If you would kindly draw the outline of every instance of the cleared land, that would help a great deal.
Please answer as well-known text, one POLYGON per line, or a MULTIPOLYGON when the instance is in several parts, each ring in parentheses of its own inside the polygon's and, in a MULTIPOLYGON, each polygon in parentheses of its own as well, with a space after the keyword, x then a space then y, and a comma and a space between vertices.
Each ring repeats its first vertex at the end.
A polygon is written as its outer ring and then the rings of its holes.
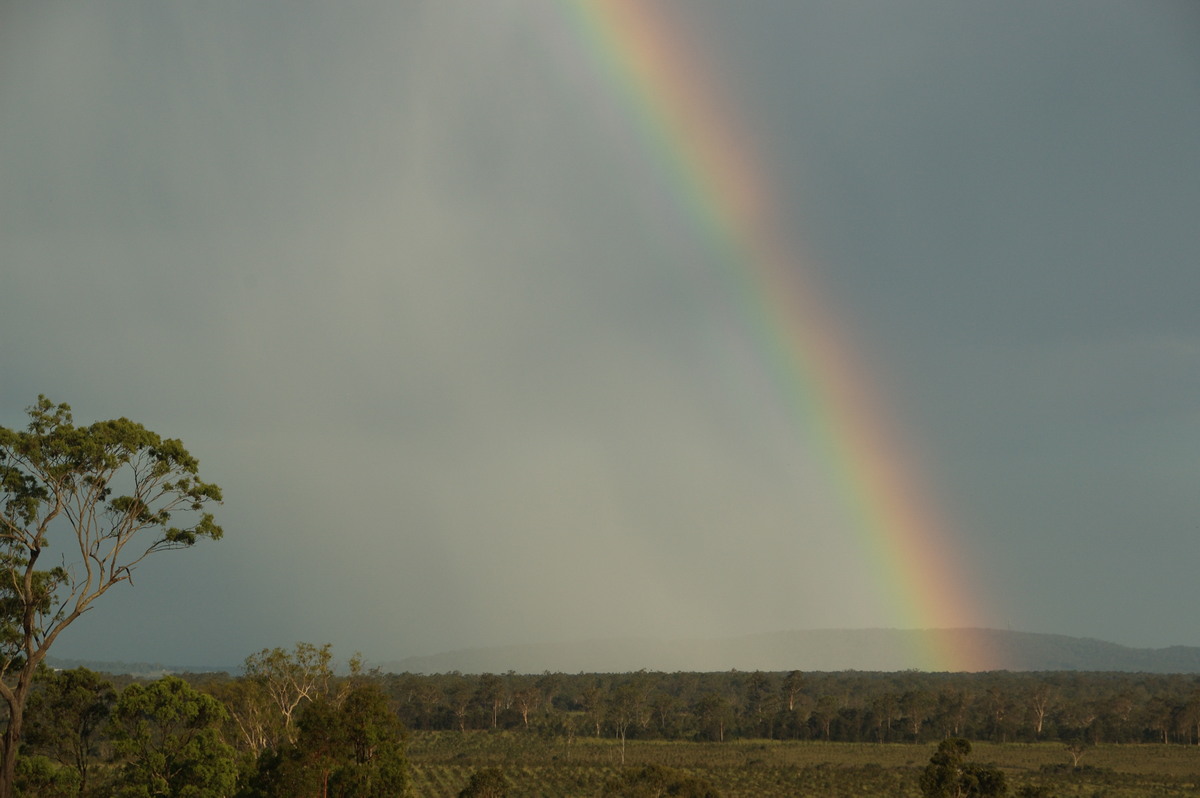
MULTIPOLYGON (((669 741, 628 741, 624 748, 614 739, 577 738, 572 742, 516 732, 413 732, 408 742, 415 795, 443 798, 455 797, 476 768, 500 766, 510 781, 512 798, 561 798, 598 795, 604 783, 627 768, 653 764, 676 768, 709 780, 727 798, 909 796, 920 798, 917 780, 935 745, 795 742, 745 740, 720 743, 669 741)), ((1085 750, 1078 769, 1072 769, 1072 759, 1063 744, 975 744, 970 760, 996 765, 1007 773, 1012 794, 1027 786, 1045 788, 1044 795, 1059 798, 1140 798, 1144 796, 1194 796, 1200 793, 1200 746, 1166 745, 1100 745, 1085 750)))

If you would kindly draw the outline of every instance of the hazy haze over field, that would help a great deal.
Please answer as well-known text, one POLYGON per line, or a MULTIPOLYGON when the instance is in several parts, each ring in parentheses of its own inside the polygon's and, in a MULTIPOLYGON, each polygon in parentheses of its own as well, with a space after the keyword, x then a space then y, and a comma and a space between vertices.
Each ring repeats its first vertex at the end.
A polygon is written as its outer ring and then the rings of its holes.
MULTIPOLYGON (((471 646, 610 636, 705 637, 799 628, 894 626, 895 620, 809 446, 710 249, 590 54, 565 0, 189 3, 127 0, 65 5, 15 1, 0 6, 0 421, 14 427, 39 392, 72 404, 79 422, 124 415, 185 443, 225 494, 225 540, 153 560, 60 639, 56 656, 224 663, 263 647, 309 640, 381 660, 471 646)), ((1200 542, 1200 15, 1193 2, 688 2, 657 3, 717 82, 774 185, 779 212, 858 340, 883 404, 917 452, 977 588, 978 624, 1095 637, 1135 646, 1200 645, 1193 592, 1200 542)))

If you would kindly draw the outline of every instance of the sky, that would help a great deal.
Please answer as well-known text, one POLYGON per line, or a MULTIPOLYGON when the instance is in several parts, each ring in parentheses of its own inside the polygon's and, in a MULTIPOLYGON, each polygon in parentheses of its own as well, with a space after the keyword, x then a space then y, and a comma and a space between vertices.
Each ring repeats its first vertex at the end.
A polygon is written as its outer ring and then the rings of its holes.
POLYGON ((192 3, 133 0, 53 4, 9 0, 0 12, 0 422, 16 428, 39 393, 72 405, 77 422, 126 416, 185 444, 224 493, 224 539, 150 559, 56 642, 58 657, 228 665, 264 648, 310 641, 378 661, 478 646, 617 637, 696 638, 781 630, 912 626, 897 606, 922 588, 963 624, 1092 637, 1133 646, 1200 645, 1193 579, 1200 550, 1200 13, 1192 2, 645 0, 707 113, 656 139, 652 111, 670 95, 636 94, 616 76, 634 31, 599 40, 574 0, 192 3), (864 530, 845 491, 857 469, 829 462, 859 419, 888 432, 893 474, 935 518, 947 590, 885 558, 886 520, 864 530), (758 185, 799 301, 766 285, 752 247, 729 247, 696 210, 675 154, 714 130, 758 185), (822 391, 823 374, 796 354, 833 335, 874 410, 828 430, 788 390, 822 391), (835 323, 786 340, 762 329, 817 302, 835 323))

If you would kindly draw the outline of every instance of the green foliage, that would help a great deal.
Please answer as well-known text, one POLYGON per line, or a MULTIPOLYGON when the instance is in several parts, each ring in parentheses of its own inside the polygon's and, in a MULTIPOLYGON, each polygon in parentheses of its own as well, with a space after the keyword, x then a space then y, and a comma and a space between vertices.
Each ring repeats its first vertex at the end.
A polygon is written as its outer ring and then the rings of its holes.
POLYGON ((458 798, 506 798, 509 788, 509 784, 501 769, 496 767, 482 769, 473 773, 465 786, 458 794, 458 798))
POLYGON ((384 681, 407 728, 417 730, 528 729, 537 733, 571 737, 619 736, 623 727, 628 739, 684 739, 727 742, 740 739, 810 740, 933 743, 949 735, 978 741, 1059 742, 1094 742, 1200 744, 1200 674, 1048 672, 944 673, 864 673, 757 674, 732 671, 722 673, 550 674, 537 678, 525 675, 391 674, 384 681))
POLYGON ((31 422, 23 432, 0 427, 0 572, 7 572, 0 598, 0 648, 7 668, 20 667, 26 639, 36 637, 42 654, 51 637, 112 585, 130 578, 133 567, 154 551, 190 546, 202 537, 217 539, 224 533, 210 512, 201 512, 206 504, 221 501, 221 488, 198 478, 198 462, 176 439, 165 439, 125 417, 76 428, 68 404, 55 405, 42 395, 27 411, 31 422), (70 531, 59 567, 39 571, 35 566, 44 548, 51 546, 51 533, 64 519, 70 531), (131 546, 132 539, 146 529, 152 532, 144 546, 131 546), (175 516, 181 512, 191 523, 180 525, 175 516))
POLYGON ((227 715, 222 705, 211 696, 198 692, 181 679, 169 676, 148 685, 132 684, 122 693, 113 711, 110 727, 115 752, 124 759, 118 781, 118 794, 124 798, 149 798, 153 796, 170 796, 174 798, 222 798, 232 793, 236 779, 236 755, 232 748, 221 740, 219 730, 227 715))
POLYGON ((733 715, 728 698, 714 691, 706 693, 700 697, 695 706, 695 713, 702 736, 709 740, 724 741, 728 727, 733 721, 733 715))
POLYGON ((206 690, 224 705, 229 715, 229 720, 226 725, 225 739, 233 744, 252 761, 265 750, 277 744, 283 733, 283 718, 277 711, 262 682, 257 679, 245 677, 220 682, 206 686, 206 690))
POLYGON ((928 798, 965 798, 969 796, 1004 796, 1007 792, 1007 780, 1001 769, 964 761, 972 749, 970 741, 962 738, 949 738, 942 741, 922 774, 919 782, 924 796, 928 798))
MULTIPOLYGON (((1164 745, 1154 715, 1137 708, 1173 707, 1172 741, 1192 742, 1187 708, 1196 698, 1200 676, 1136 674, 805 674, 790 696, 785 673, 768 679, 753 673, 680 674, 502 675, 487 678, 488 690, 478 691, 476 677, 459 674, 364 676, 332 676, 297 710, 296 742, 256 755, 233 718, 215 718, 210 727, 242 748, 243 798, 401 795, 407 786, 421 798, 455 798, 477 773, 501 767, 508 798, 600 796, 606 787, 627 791, 699 787, 732 798, 821 798, 878 795, 919 798, 927 765, 955 766, 954 795, 1002 795, 1005 780, 1014 795, 1064 798, 1103 794, 1108 798, 1195 795, 1200 788, 1200 745, 1164 745), (935 731, 954 721, 959 707, 969 707, 965 727, 990 736, 995 720, 986 713, 1001 698, 1009 707, 1047 683, 1056 691, 1056 702, 1040 743, 950 742, 932 757, 924 745, 879 742, 877 713, 891 693, 900 712, 937 712, 927 723, 935 731), (1062 729, 1089 723, 1084 710, 1125 694, 1141 703, 1114 702, 1112 712, 1129 712, 1131 724, 1146 724, 1154 744, 1087 743, 1087 765, 1074 768, 1059 738, 1062 729), (834 712, 843 732, 858 727, 863 743, 746 739, 753 730, 769 735, 768 713, 773 700, 782 712, 807 713, 834 690, 841 693, 834 712), (731 726, 724 742, 699 727, 694 714, 706 696, 720 696, 731 726), (445 724, 453 732, 419 731, 404 743, 389 698, 431 726, 445 724), (460 693, 474 709, 470 722, 482 730, 461 732, 445 701, 460 693), (617 708, 628 724, 627 758, 638 768, 622 767, 617 708), (642 771, 649 764, 692 780, 681 785, 642 771), (584 687, 602 712, 598 718, 583 704, 584 687), (529 693, 528 726, 518 703, 529 693), (491 730, 493 699, 503 703, 491 730), (592 736, 594 718, 602 724, 602 735, 592 736), (692 741, 665 740, 672 733, 692 741), (765 708, 754 721, 753 706, 765 708)), ((21 781, 25 795, 77 797, 75 773, 46 757, 49 741, 34 734, 54 684, 71 676, 43 671, 29 709, 21 781)), ((257 676, 203 682, 203 688, 267 724, 281 719, 257 676)), ((123 748, 109 768, 94 765, 87 792, 95 796, 152 795, 129 784, 133 755, 123 748)), ((300 653, 312 652, 310 671, 321 674, 325 647, 302 646, 300 653)), ((896 721, 897 740, 915 739, 905 722, 896 721)), ((99 751, 113 747, 101 738, 99 751)))
POLYGON ((253 780, 250 793, 256 796, 283 798, 308 794, 330 794, 354 798, 389 798, 404 794, 408 784, 408 768, 403 746, 403 729, 397 717, 388 705, 386 697, 376 685, 366 684, 352 688, 339 704, 325 697, 305 704, 300 715, 296 740, 279 751, 269 751, 262 757, 259 772, 253 780))
POLYGON ((403 749, 404 731, 397 716, 388 705, 386 696, 375 684, 365 684, 351 690, 345 698, 336 716, 332 719, 343 746, 341 766, 334 775, 333 783, 338 786, 340 794, 365 798, 389 798, 403 793, 408 784, 407 763, 403 749))
POLYGON ((247 678, 256 683, 279 712, 274 717, 275 723, 264 725, 261 730, 263 746, 278 748, 285 743, 295 743, 294 717, 299 708, 307 702, 329 698, 333 680, 332 649, 330 643, 319 647, 310 643, 298 642, 291 653, 283 648, 266 649, 245 658, 244 670, 247 678))
POLYGON ((63 766, 44 756, 31 756, 18 759, 15 777, 15 793, 18 798, 74 798, 82 793, 78 773, 71 768, 63 766))
POLYGON ((99 733, 109 716, 116 694, 112 683, 101 675, 85 668, 56 672, 42 667, 35 676, 36 689, 31 695, 27 708, 28 717, 24 737, 25 747, 45 754, 76 771, 80 792, 87 791, 89 770, 99 753, 99 733))

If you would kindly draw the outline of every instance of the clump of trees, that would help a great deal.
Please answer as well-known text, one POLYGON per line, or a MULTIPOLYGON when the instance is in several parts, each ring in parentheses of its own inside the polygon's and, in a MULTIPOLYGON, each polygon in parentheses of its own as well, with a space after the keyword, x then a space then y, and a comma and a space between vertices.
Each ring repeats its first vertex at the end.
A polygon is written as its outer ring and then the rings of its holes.
POLYGON ((328 649, 301 643, 294 650, 272 649, 249 657, 245 675, 233 680, 225 675, 167 676, 152 682, 133 681, 119 691, 109 679, 86 669, 56 672, 44 667, 37 672, 30 704, 29 734, 24 739, 15 786, 18 796, 61 796, 65 798, 178 796, 185 798, 296 798, 337 795, 347 798, 393 798, 405 795, 409 781, 404 730, 377 673, 365 673, 353 659, 347 675, 335 675, 328 649), (274 663, 270 669, 256 668, 264 662, 274 663))
POLYGON ((403 731, 383 692, 374 683, 353 686, 339 701, 324 696, 308 702, 299 716, 295 738, 276 750, 270 750, 261 755, 247 796, 270 796, 337 795, 365 798, 392 798, 403 795, 407 787, 407 765, 403 749, 403 731))

